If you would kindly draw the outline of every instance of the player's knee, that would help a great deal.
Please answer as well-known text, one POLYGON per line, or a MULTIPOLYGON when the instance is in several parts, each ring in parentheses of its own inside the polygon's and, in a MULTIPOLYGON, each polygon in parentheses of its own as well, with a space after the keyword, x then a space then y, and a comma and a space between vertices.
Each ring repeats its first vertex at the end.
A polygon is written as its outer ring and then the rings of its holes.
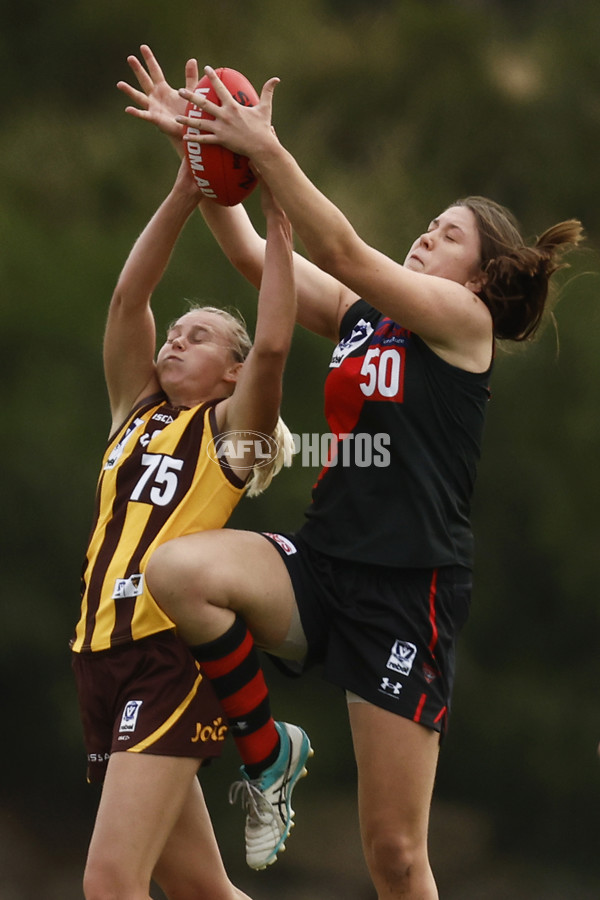
POLYGON ((115 866, 111 865, 110 861, 100 862, 90 858, 86 866, 83 879, 83 889, 85 900, 117 900, 127 895, 127 890, 131 890, 130 886, 123 885, 121 874, 115 866))
POLYGON ((193 591, 195 595, 195 601, 200 602, 202 598, 196 588, 197 584, 201 585, 202 581, 198 577, 197 566, 193 562, 179 539, 160 545, 153 553, 146 567, 145 577, 148 588, 159 605, 169 615, 178 611, 187 596, 193 591))
POLYGON ((415 881, 422 878, 423 863, 427 864, 427 859, 421 841, 410 834, 404 834, 390 830, 380 830, 369 837, 365 842, 365 855, 369 869, 376 884, 394 885, 395 888, 400 888, 408 893, 415 881))

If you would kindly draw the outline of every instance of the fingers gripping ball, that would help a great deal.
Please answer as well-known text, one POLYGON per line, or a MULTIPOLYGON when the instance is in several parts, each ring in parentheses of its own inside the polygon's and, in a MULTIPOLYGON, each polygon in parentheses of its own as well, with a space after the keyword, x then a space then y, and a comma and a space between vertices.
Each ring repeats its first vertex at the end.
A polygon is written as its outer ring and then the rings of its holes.
MULTIPOLYGON (((234 206, 241 202, 250 194, 257 184, 256 179, 250 168, 248 158, 216 144, 202 144, 192 139, 201 133, 201 119, 209 120, 214 118, 190 102, 186 110, 186 116, 198 120, 198 127, 187 127, 184 134, 190 137, 184 141, 185 150, 193 177, 205 196, 224 206, 234 206)), ((219 68, 216 73, 235 100, 244 106, 255 106, 260 98, 251 84, 241 73, 229 68, 219 68)), ((213 103, 220 105, 220 101, 207 76, 204 76, 195 88, 196 93, 201 92, 213 103)))

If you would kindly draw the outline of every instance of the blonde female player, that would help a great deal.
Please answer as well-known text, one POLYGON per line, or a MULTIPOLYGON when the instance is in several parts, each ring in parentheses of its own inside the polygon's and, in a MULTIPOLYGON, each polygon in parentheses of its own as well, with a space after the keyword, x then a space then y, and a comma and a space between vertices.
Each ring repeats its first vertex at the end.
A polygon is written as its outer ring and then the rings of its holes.
MULTIPOLYGON (((400 265, 362 241, 343 214, 315 188, 277 138, 270 124, 274 78, 265 84, 258 106, 244 109, 231 98, 211 69, 206 69, 222 103, 219 108, 188 89, 179 94, 215 117, 201 141, 221 144, 250 157, 288 215, 315 265, 295 258, 300 322, 336 344, 325 389, 328 424, 339 440, 337 457, 320 474, 303 527, 294 535, 265 535, 237 532, 196 534, 161 546, 150 562, 148 575, 159 604, 176 620, 180 634, 201 655, 206 640, 215 647, 242 618, 259 644, 275 654, 304 642, 308 660, 323 663, 326 678, 346 691, 358 773, 359 811, 365 855, 379 900, 434 900, 438 895, 427 852, 428 819, 441 735, 446 727, 453 682, 455 641, 469 610, 473 545, 469 516, 489 389, 495 338, 522 341, 533 335, 542 319, 551 277, 562 253, 580 241, 581 223, 569 220, 547 230, 533 246, 527 246, 508 211, 480 196, 458 201, 433 218, 400 265)), ((253 282, 260 278, 263 244, 240 208, 218 216, 209 208, 209 222, 228 256, 253 282)), ((149 70, 142 78, 137 115, 161 125, 176 105, 148 48, 141 49, 149 70)), ((178 133, 173 122, 165 128, 176 140, 178 133)), ((179 114, 175 123, 184 127, 189 121, 179 114)))
MULTIPOLYGON (((283 425, 278 418, 283 371, 296 315, 290 225, 266 188, 262 191, 268 241, 253 346, 240 319, 214 307, 192 308, 173 323, 155 360, 155 325, 150 302, 185 223, 201 198, 186 165, 181 166, 172 189, 135 243, 121 273, 110 304, 104 342, 104 361, 112 418, 111 436, 102 463, 93 526, 84 570, 81 615, 71 647, 88 758, 88 780, 104 783, 84 874, 85 900, 147 900, 153 878, 171 900, 239 900, 248 896, 233 886, 226 875, 196 773, 203 762, 220 755, 227 728, 223 712, 206 677, 148 591, 144 568, 154 547, 171 536, 222 527, 246 490, 260 492, 281 465, 282 455, 267 439, 274 456, 265 468, 254 468, 256 445, 248 440, 236 455, 231 433, 259 432, 281 438, 283 425), (228 454, 218 452, 218 435, 229 432, 228 454)), ((256 677, 252 695, 261 705, 261 732, 245 735, 245 749, 255 761, 276 760, 284 743, 286 766, 294 749, 296 765, 303 765, 308 743, 301 729, 271 721, 265 689, 256 677)))

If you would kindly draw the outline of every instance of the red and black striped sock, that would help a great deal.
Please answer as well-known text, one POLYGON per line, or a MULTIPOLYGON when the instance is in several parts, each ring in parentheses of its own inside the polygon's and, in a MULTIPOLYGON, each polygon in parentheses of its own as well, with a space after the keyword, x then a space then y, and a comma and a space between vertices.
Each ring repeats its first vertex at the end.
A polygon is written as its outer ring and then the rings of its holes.
POLYGON ((230 629, 214 641, 192 647, 192 652, 212 684, 227 717, 231 733, 249 778, 255 778, 278 758, 279 746, 279 736, 271 714, 268 690, 253 639, 243 619, 237 617, 230 629))

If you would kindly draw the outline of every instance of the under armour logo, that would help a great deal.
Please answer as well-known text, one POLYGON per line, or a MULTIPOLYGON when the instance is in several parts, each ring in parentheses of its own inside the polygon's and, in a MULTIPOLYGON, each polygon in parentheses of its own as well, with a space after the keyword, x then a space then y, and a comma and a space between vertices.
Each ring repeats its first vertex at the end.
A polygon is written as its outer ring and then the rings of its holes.
POLYGON ((378 691, 398 697, 403 686, 401 683, 395 682, 391 682, 388 677, 383 677, 378 691))

